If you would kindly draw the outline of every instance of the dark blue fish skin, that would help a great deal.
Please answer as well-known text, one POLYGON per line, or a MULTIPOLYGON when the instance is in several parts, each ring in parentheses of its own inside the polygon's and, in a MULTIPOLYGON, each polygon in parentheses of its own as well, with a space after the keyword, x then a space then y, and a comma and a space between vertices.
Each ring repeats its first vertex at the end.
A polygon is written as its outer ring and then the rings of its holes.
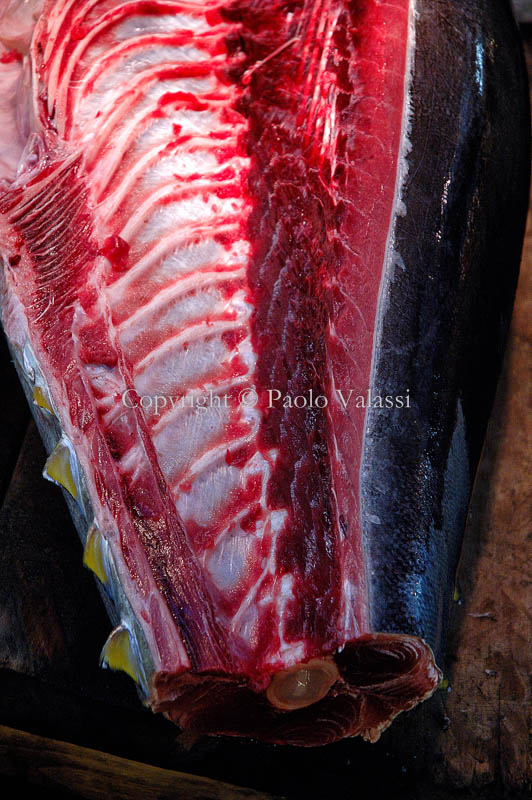
POLYGON ((365 542, 374 630, 421 635, 431 646, 441 667, 448 619, 470 493, 480 455, 502 361, 517 280, 527 208, 530 170, 530 117, 526 74, 517 29, 508 3, 498 0, 424 0, 418 3, 410 139, 409 170, 403 195, 406 213, 395 222, 395 261, 381 289, 379 330, 375 348, 372 386, 383 394, 404 395, 409 388, 411 409, 371 410, 367 414, 361 483, 365 542))

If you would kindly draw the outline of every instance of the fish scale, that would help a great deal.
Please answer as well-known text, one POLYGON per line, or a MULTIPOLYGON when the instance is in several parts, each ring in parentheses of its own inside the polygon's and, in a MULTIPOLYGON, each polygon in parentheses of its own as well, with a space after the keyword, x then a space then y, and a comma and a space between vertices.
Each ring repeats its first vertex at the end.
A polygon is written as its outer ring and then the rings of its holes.
MULTIPOLYGON (((507 12, 487 3, 480 48, 474 34, 474 0, 459 9, 444 0, 246 0, 195 2, 164 0, 12 0, 0 16, 0 85, 5 88, 0 114, 11 141, 0 153, 0 248, 4 257, 3 324, 50 454, 44 474, 70 491, 87 563, 112 601, 115 628, 102 652, 103 663, 133 676, 146 703, 185 728, 308 746, 359 734, 374 742, 397 714, 429 696, 440 682, 440 651, 478 446, 470 444, 472 391, 464 366, 480 341, 495 346, 479 320, 479 270, 494 241, 446 220, 477 213, 464 173, 490 203, 500 196, 516 198, 498 213, 507 221, 503 239, 516 267, 522 238, 526 190, 526 124, 514 127, 504 175, 485 154, 506 123, 490 104, 512 101, 525 121, 525 95, 516 40, 507 12), (442 73, 425 69, 462 32, 467 41, 451 64, 437 104, 431 91, 442 73), (401 407, 359 403, 373 388, 401 400, 401 407), (492 67, 493 36, 507 54, 492 67), (491 80, 478 84, 480 52, 491 80), (424 146, 441 123, 450 134, 424 146), (465 142, 458 152, 448 151, 454 133, 465 142), (433 341, 430 365, 416 361, 433 341), (476 119, 491 117, 479 140, 476 119), (439 238, 429 233, 440 208, 439 238), (441 5, 456 24, 444 26, 441 5), (501 94, 501 74, 512 78, 501 94), (430 297, 436 286, 441 307, 430 297)), ((506 277, 506 306, 491 303, 492 315, 508 314, 515 271, 506 277)), ((497 374, 493 369, 476 375, 489 395, 497 374)))

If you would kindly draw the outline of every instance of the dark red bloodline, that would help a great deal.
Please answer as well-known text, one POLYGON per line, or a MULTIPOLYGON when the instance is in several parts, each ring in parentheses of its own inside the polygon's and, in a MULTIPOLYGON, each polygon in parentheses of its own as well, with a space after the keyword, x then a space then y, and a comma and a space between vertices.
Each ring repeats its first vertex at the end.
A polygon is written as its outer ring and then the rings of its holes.
MULTIPOLYGON (((295 599, 287 609, 285 639, 303 639, 316 650, 334 646, 341 589, 329 448, 330 432, 326 412, 310 405, 310 397, 329 396, 330 387, 326 365, 326 333, 331 311, 330 275, 339 269, 345 255, 334 236, 341 224, 344 211, 342 202, 335 202, 331 190, 331 167, 327 148, 321 154, 321 143, 303 134, 308 122, 319 129, 320 120, 310 119, 315 79, 310 82, 312 92, 306 97, 301 76, 321 58, 323 43, 310 34, 311 46, 306 48, 297 38, 298 26, 311 4, 300 2, 269 3, 237 2, 226 15, 243 23, 238 37, 228 47, 246 54, 233 78, 243 86, 243 98, 239 109, 248 117, 250 128, 247 149, 252 159, 249 186, 254 205, 247 232, 254 249, 249 276, 254 305, 253 338, 258 358, 256 377, 263 410, 260 444, 263 449, 278 448, 279 455, 268 486, 269 507, 289 509, 289 517, 278 543, 277 560, 280 574, 291 573, 296 577, 295 599), (308 398, 306 408, 284 407, 281 400, 269 409, 267 389, 277 389, 283 396, 308 398), (291 39, 296 40, 272 58, 267 57, 291 39), (289 9, 294 16, 288 21, 289 9)), ((337 28, 336 58, 325 67, 342 89, 339 96, 340 109, 348 105, 352 86, 343 85, 342 62, 353 57, 345 32, 355 23, 348 11, 343 9, 337 28)), ((340 161, 343 153, 336 151, 336 159, 340 161)))

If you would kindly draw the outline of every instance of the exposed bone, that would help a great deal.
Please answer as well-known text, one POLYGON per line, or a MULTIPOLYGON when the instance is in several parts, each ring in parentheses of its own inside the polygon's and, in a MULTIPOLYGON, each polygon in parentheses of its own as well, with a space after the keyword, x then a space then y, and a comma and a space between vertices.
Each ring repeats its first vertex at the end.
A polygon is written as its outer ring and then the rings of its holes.
POLYGON ((331 660, 314 659, 305 664, 301 664, 280 672, 274 676, 266 693, 267 697, 271 704, 280 709, 287 710, 294 710, 314 704, 326 696, 330 688, 339 678, 339 673, 335 663, 331 660))

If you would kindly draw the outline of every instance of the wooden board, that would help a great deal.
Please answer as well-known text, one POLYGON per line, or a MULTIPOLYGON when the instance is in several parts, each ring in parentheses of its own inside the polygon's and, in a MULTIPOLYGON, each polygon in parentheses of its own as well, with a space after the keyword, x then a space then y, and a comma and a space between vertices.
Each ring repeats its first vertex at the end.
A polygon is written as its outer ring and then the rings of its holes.
POLYGON ((272 796, 204 778, 150 766, 97 751, 37 736, 0 726, 0 771, 12 777, 30 777, 33 783, 55 790, 62 789, 73 790, 84 798, 98 800, 103 797, 131 800, 141 797, 145 800, 160 800, 164 798, 185 797, 191 800, 275 800, 272 796))
MULTIPOLYGON (((461 601, 454 606, 449 651, 450 691, 440 691, 428 702, 398 719, 375 746, 354 740, 314 750, 264 746, 253 742, 205 737, 191 747, 171 724, 143 709, 128 678, 98 669, 98 654, 110 628, 92 577, 81 567, 81 549, 59 491, 40 478, 44 453, 5 353, 0 360, 2 439, 0 481, 3 503, 0 513, 0 723, 10 727, 0 735, 0 773, 26 779, 56 788, 53 797, 223 797, 229 799, 250 796, 223 786, 224 794, 193 794, 197 787, 138 763, 124 770, 134 777, 124 789, 119 780, 124 765, 107 754, 153 765, 160 770, 177 770, 289 798, 355 797, 371 777, 372 794, 400 800, 447 800, 454 797, 495 799, 525 797, 530 775, 527 754, 531 701, 528 679, 530 630, 530 585, 525 563, 532 518, 529 486, 532 425, 530 374, 532 343, 532 221, 531 217, 506 360, 474 493, 458 581, 461 601), (88 754, 57 741, 61 739, 99 752, 88 754), (15 731, 14 727, 49 738, 38 740, 15 731)), ((528 31, 528 54, 532 65, 532 30, 528 31)))

